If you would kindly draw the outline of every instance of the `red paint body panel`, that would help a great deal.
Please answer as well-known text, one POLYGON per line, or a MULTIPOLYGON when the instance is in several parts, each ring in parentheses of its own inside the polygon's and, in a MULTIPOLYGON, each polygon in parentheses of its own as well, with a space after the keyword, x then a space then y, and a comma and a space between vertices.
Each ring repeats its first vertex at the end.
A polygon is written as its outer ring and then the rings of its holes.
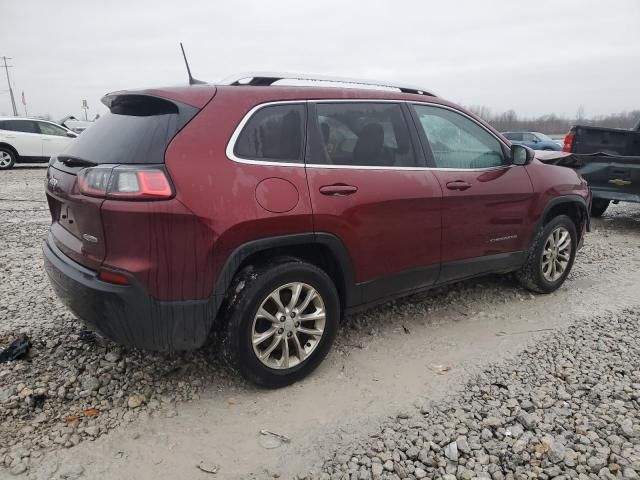
POLYGON ((87 234, 101 239, 103 235, 103 226, 101 220, 100 209, 104 199, 85 196, 79 192, 75 176, 56 169, 50 168, 47 173, 46 189, 47 199, 52 217, 51 232, 56 240, 56 244, 61 251, 75 261, 95 270, 102 264, 106 251, 104 242, 92 243, 84 239, 82 235, 87 234))
POLYGON ((447 262, 516 251, 524 249, 529 239, 527 235, 530 219, 528 215, 533 197, 533 187, 525 169, 518 166, 514 166, 485 171, 461 170, 454 171, 436 170, 435 174, 441 184, 443 193, 442 210, 443 225, 442 240, 442 262, 447 262), (471 186, 464 190, 451 190, 447 188, 447 183, 459 181, 465 182, 471 186))
POLYGON ((440 261, 441 191, 436 179, 431 172, 423 170, 409 171, 338 169, 312 167, 307 169, 307 173, 314 214, 314 226, 316 231, 333 233, 341 239, 346 247, 353 264, 357 283, 366 282, 395 273, 424 266, 437 265, 440 261), (358 187, 355 193, 343 196, 328 196, 320 193, 321 186, 343 184, 358 187))
POLYGON ((591 193, 585 180, 581 177, 577 171, 567 167, 545 164, 535 159, 533 162, 525 167, 533 185, 534 197, 530 207, 528 215, 529 221, 527 224, 527 237, 531 238, 534 235, 536 226, 542 215, 546 206, 555 198, 570 195, 575 195, 584 198, 589 208, 591 204, 591 193))
POLYGON ((104 267, 122 270, 133 274, 154 298, 164 300, 183 300, 205 298, 210 295, 212 287, 210 280, 213 276, 213 260, 211 247, 215 240, 215 234, 189 210, 176 199, 166 201, 148 202, 126 202, 114 200, 106 200, 102 206, 102 218, 104 226, 104 240, 107 246, 107 254, 103 263, 104 267))

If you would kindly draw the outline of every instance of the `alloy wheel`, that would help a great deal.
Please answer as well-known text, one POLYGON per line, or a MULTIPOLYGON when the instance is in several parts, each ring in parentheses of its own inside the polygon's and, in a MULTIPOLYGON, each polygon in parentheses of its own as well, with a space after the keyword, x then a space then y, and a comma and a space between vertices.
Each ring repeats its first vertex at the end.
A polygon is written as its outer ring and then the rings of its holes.
POLYGON ((294 367, 313 355, 323 336, 325 328, 326 311, 323 299, 315 288, 305 283, 295 282, 278 287, 265 298, 258 309, 252 324, 252 338, 253 350, 260 362, 270 368, 277 369, 286 369, 294 367))
POLYGON ((550 282, 555 282, 564 274, 569 264, 571 257, 572 242, 570 233, 565 227, 559 226, 551 232, 545 243, 542 255, 542 272, 545 279, 550 282))
POLYGON ((12 157, 11 159, 11 155, 8 152, 4 151, 0 151, 0 168, 4 168, 8 167, 11 163, 12 157))

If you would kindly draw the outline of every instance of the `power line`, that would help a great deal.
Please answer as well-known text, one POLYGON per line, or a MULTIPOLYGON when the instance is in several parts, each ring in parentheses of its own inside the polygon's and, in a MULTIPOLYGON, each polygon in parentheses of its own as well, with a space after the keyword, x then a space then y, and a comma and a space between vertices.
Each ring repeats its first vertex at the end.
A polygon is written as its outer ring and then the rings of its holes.
POLYGON ((14 97, 10 79, 9 74, 9 70, 7 70, 11 67, 7 64, 7 60, 10 60, 11 58, 4 56, 1 57, 3 59, 5 71, 6 71, 6 75, 9 88, 9 91, 11 99, 14 116, 18 116, 18 113, 14 97))

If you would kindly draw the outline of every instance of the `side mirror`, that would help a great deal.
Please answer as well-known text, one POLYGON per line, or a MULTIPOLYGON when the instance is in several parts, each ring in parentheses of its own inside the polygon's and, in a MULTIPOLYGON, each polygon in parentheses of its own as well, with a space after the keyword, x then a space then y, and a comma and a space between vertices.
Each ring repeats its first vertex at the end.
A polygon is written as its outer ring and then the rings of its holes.
POLYGON ((513 144, 511 147, 511 157, 513 165, 518 165, 522 166, 531 163, 535 156, 535 152, 531 149, 523 145, 513 144))
POLYGON ((66 131, 66 136, 72 138, 77 138, 78 135, 76 133, 69 131, 67 133, 66 131))

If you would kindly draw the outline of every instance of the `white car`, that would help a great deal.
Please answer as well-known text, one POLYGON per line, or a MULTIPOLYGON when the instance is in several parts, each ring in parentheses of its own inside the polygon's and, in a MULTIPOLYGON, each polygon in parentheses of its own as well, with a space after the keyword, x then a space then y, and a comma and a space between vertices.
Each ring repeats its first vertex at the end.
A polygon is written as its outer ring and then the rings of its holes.
POLYGON ((0 170, 11 169, 15 163, 47 162, 51 156, 61 153, 78 135, 70 130, 55 123, 44 120, 14 117, 0 117, 0 170))

